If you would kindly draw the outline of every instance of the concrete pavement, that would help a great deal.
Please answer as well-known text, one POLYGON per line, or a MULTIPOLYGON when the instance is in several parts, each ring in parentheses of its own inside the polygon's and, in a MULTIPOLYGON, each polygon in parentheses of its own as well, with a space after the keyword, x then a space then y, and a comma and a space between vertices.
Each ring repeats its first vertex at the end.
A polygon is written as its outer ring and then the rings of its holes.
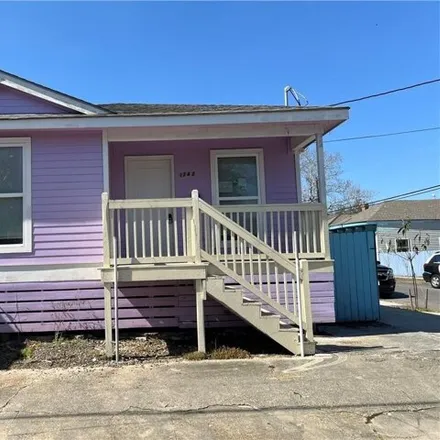
POLYGON ((239 361, 168 362, 130 366, 40 371, 16 370, 0 372, 0 438, 45 439, 138 439, 299 439, 303 440, 340 439, 437 439, 440 432, 439 416, 440 406, 440 357, 440 316, 431 314, 428 328, 423 328, 423 319, 407 329, 405 322, 411 320, 412 315, 403 317, 399 313, 414 313, 404 310, 385 308, 385 323, 368 326, 325 326, 326 335, 318 337, 319 355, 305 359, 288 357, 263 357, 239 361))
MULTIPOLYGON (((431 311, 435 311, 440 312, 440 289, 435 289, 430 286, 430 284, 422 281, 418 281, 419 297, 419 308, 426 308, 431 311)), ((397 282, 395 291, 390 298, 384 299, 384 301, 393 302, 409 308, 410 304, 409 291, 413 290, 411 282, 398 279, 397 282)))

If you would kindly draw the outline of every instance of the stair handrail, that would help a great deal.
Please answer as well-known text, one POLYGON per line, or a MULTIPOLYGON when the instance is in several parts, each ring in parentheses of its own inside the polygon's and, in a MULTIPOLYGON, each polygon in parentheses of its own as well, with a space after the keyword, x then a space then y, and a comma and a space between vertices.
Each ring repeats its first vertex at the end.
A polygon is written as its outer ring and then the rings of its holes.
POLYGON ((268 245, 244 228, 219 211, 211 205, 200 199, 197 190, 193 190, 191 194, 193 201, 193 206, 197 206, 199 212, 209 216, 221 225, 232 232, 252 246, 268 257, 286 271, 291 273, 293 278, 296 278, 296 285, 299 292, 296 297, 298 308, 297 315, 291 312, 288 308, 273 300, 270 296, 266 295, 238 274, 225 265, 215 259, 214 256, 202 249, 201 238, 199 234, 197 246, 201 248, 201 255, 219 269, 223 271, 224 274, 233 278, 246 289, 251 288, 253 292, 261 299, 301 327, 300 331, 305 330, 307 339, 313 342, 313 329, 310 299, 310 293, 308 283, 308 265, 303 269, 302 264, 299 272, 294 264, 280 253, 268 245), (304 277, 307 285, 308 286, 302 286, 304 277), (302 294, 302 300, 298 297, 302 294), (301 285, 301 289, 298 283, 298 281, 301 285))

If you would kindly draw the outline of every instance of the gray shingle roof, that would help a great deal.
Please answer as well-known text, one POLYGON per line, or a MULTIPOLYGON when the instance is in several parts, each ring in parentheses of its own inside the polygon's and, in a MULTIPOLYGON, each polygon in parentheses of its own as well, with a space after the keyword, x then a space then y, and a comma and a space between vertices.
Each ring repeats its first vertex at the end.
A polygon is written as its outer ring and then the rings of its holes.
POLYGON ((385 221, 402 220, 406 219, 415 220, 440 220, 440 200, 434 199, 426 200, 389 201, 372 206, 356 214, 343 214, 334 216, 329 219, 329 225, 332 226, 359 223, 385 221))
POLYGON ((312 106, 308 107, 288 107, 281 105, 234 105, 212 104, 156 104, 134 103, 114 103, 112 104, 99 104, 100 107, 118 114, 158 114, 193 113, 208 113, 231 112, 279 111, 304 111, 312 109, 335 109, 335 107, 312 106))

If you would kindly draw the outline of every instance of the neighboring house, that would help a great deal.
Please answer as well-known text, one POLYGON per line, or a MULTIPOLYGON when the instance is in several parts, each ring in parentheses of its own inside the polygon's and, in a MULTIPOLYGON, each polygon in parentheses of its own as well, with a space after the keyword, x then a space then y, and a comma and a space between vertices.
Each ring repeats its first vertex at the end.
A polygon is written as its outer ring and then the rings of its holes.
POLYGON ((423 200, 389 201, 369 207, 356 214, 344 214, 332 217, 329 221, 329 226, 345 226, 373 224, 377 225, 376 238, 376 248, 378 260, 383 264, 392 268, 395 274, 399 276, 411 276, 411 271, 405 254, 417 248, 419 253, 414 260, 415 271, 417 276, 422 276, 424 263, 434 252, 440 250, 440 200, 434 199, 423 200), (406 220, 410 220, 410 227, 408 232, 404 235, 398 232, 406 220))
POLYGON ((300 351, 300 325, 304 331, 306 353, 314 350, 312 322, 334 322, 333 264, 329 256, 325 203, 325 187, 322 136, 349 118, 347 108, 321 107, 294 108, 270 106, 115 104, 95 105, 0 70, 0 332, 31 332, 105 329, 108 355, 112 353, 112 288, 117 271, 119 328, 198 327, 199 349, 204 350, 204 326, 232 326, 247 321, 296 354, 300 351), (316 141, 321 203, 300 204, 299 153, 316 141), (299 270, 295 260, 297 247, 301 261, 299 270))

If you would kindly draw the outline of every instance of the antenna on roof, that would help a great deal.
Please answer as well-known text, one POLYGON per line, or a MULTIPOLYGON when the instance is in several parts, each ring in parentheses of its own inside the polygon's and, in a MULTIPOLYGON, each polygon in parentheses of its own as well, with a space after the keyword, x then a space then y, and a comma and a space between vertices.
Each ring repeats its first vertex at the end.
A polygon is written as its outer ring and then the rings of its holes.
POLYGON ((293 96, 296 102, 297 106, 298 106, 300 107, 304 105, 301 103, 301 98, 305 101, 304 106, 308 106, 308 101, 306 97, 297 91, 289 85, 287 85, 284 89, 284 103, 287 108, 289 105, 289 93, 293 96))

